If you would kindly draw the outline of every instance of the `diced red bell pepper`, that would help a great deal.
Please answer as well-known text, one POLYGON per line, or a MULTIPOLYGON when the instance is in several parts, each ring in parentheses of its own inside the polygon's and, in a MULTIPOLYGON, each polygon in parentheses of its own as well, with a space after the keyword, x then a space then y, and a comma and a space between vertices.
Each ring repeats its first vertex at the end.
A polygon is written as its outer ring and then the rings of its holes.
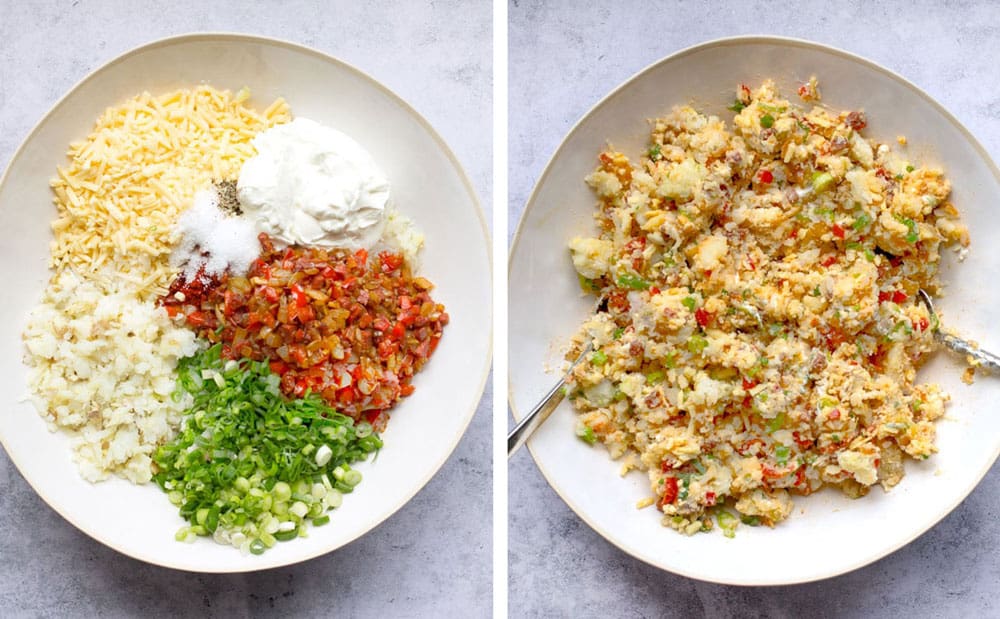
POLYGON ((279 296, 278 290, 270 286, 262 286, 259 291, 264 297, 267 301, 271 302, 275 302, 278 300, 279 296))
POLYGON ((336 395, 338 402, 345 404, 353 403, 357 398, 357 390, 352 386, 350 386, 337 390, 336 395))
POLYGON ((193 327, 199 327, 205 324, 208 320, 208 315, 204 312, 200 310, 196 310, 188 315, 186 318, 188 324, 193 327))
POLYGON ((298 307, 305 307, 308 303, 308 297, 302 287, 298 284, 292 284, 290 290, 293 295, 295 303, 298 307))
POLYGON ((679 493, 678 480, 676 477, 671 476, 664 479, 664 491, 660 501, 660 505, 672 504, 676 499, 679 493))
POLYGON ((235 306, 234 294, 231 290, 227 288, 224 293, 224 297, 223 314, 227 317, 232 316, 235 306))
POLYGON ((398 351, 399 347, 398 343, 386 338, 381 340, 377 346, 377 351, 380 357, 384 359, 389 357, 397 351, 398 351))
POLYGON ((702 327, 706 327, 711 320, 711 314, 703 308, 699 307, 695 312, 695 316, 697 324, 702 327))
POLYGON ((401 340, 405 334, 405 327, 402 322, 397 322, 393 326, 390 333, 390 337, 395 340, 401 340))
POLYGON ((403 263, 403 259, 401 255, 388 252, 383 252, 379 254, 382 265, 383 272, 391 272, 401 267, 403 263))
POLYGON ((280 360, 274 360, 269 363, 271 371, 276 374, 282 375, 289 370, 289 366, 284 362, 280 360))

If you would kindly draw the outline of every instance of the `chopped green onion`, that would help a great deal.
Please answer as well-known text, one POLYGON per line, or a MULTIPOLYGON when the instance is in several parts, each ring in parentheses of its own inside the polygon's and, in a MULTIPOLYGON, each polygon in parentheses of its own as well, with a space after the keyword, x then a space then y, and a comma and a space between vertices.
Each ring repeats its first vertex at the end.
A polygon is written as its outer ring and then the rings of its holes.
POLYGON ((597 437, 592 428, 583 423, 579 423, 576 429, 576 436, 589 445, 594 445, 597 441, 597 437))
POLYGON ((624 328, 620 327, 619 327, 614 330, 613 335, 613 339, 616 340, 620 339, 623 334, 625 330, 624 328))
POLYGON ((578 274, 578 279, 581 290, 588 293, 594 293, 600 291, 600 287, 591 279, 587 278, 580 274, 578 274))
POLYGON ((273 537, 278 541, 289 541, 299 536, 299 532, 298 528, 294 528, 286 531, 278 531, 273 534, 273 537))
POLYGON ((687 346, 689 352, 696 354, 701 353, 708 345, 707 339, 697 333, 692 335, 688 341, 687 346))
POLYGON ((786 464, 788 460, 790 452, 790 447, 782 445, 778 445, 775 449, 775 456, 777 464, 782 465, 786 464))
POLYGON ((766 114, 761 117, 760 122, 761 126, 765 128, 771 128, 774 123, 774 118, 770 114, 766 114))
POLYGON ((661 157, 661 148, 658 144, 651 147, 648 151, 648 155, 651 160, 655 162, 661 157))
POLYGON ((770 434, 782 428, 784 425, 786 417, 784 412, 780 412, 777 416, 769 421, 767 425, 767 430, 770 434))
POLYGON ((716 515, 718 524, 725 537, 730 538, 735 537, 735 531, 739 523, 739 522, 735 516, 726 510, 719 510, 716 515))
POLYGON ((354 469, 350 469, 346 474, 343 481, 347 484, 352 487, 357 485, 361 482, 362 478, 362 474, 358 471, 354 469))
POLYGON ((682 299, 682 304, 691 311, 694 311, 697 302, 695 298, 691 296, 689 296, 682 299))
POLYGON ((590 359, 593 364, 597 366, 603 366, 607 362, 608 358, 606 354, 601 350, 595 350, 591 355, 590 359))
POLYGON ((815 210, 816 215, 823 216, 827 216, 831 222, 834 220, 834 212, 832 209, 824 207, 817 207, 815 210))
POLYGON ((659 370, 655 370, 645 374, 646 382, 651 385, 661 382, 664 378, 664 372, 659 370))
POLYGON ((687 499, 689 495, 690 484, 691 480, 691 473, 682 473, 677 475, 682 481, 682 486, 680 491, 678 495, 678 499, 682 501, 687 499))
POLYGON ((746 106, 740 100, 736 99, 732 104, 726 108, 730 110, 738 113, 743 110, 746 106))
POLYGON ((910 165, 907 165, 905 169, 906 169, 907 172, 912 172, 915 170, 914 166, 910 165))
POLYGON ((323 516, 312 519, 312 526, 322 526, 329 523, 330 519, 329 515, 323 515, 323 516))
POLYGON ((757 106, 766 111, 779 114, 784 112, 788 108, 782 107, 771 106, 758 101, 757 106))
POLYGON ((620 274, 617 281, 619 285, 625 287, 635 290, 645 290, 650 288, 651 284, 640 277, 629 274, 620 274))
POLYGON ((867 214, 863 213, 857 217, 851 227, 856 231, 860 231, 870 224, 872 220, 867 214))
POLYGON ((828 172, 816 172, 811 176, 811 181, 813 189, 816 193, 822 192, 828 189, 834 184, 835 180, 832 174, 828 172))
POLYGON ((222 360, 220 344, 178 362, 178 393, 190 394, 193 404, 179 435, 158 448, 154 455, 157 471, 153 478, 190 525, 176 536, 183 541, 215 533, 217 538, 259 555, 275 544, 280 521, 322 517, 323 511, 339 506, 341 496, 329 479, 332 475, 344 492, 361 481, 361 474, 349 466, 381 448, 382 442, 368 423, 355 421, 333 410, 315 393, 296 400, 284 400, 267 361, 222 360))

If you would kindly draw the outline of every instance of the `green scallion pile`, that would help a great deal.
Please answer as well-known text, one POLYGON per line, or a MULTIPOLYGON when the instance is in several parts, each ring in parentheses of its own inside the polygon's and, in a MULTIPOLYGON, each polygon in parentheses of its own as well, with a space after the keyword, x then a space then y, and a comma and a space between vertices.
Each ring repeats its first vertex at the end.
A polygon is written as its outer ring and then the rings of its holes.
POLYGON ((271 372, 267 362, 221 360, 219 344, 179 362, 177 398, 188 392, 195 398, 177 438, 157 449, 154 459, 158 471, 153 477, 189 524, 175 534, 179 541, 192 541, 198 536, 212 535, 217 542, 230 544, 257 555, 278 542, 306 535, 307 522, 317 526, 330 522, 326 512, 341 505, 343 497, 361 481, 361 473, 349 466, 381 448, 382 442, 369 425, 333 411, 316 393, 290 401, 279 391, 279 377, 271 372))

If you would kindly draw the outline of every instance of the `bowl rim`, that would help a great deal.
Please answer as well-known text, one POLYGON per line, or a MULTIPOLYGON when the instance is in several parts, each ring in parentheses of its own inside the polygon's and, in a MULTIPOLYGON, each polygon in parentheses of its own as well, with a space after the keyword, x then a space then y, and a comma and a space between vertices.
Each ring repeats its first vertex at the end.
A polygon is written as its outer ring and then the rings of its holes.
MULTIPOLYGON (((508 258, 508 276, 526 224, 527 216, 534 206, 539 189, 547 179, 555 162, 562 154, 569 140, 587 120, 634 83, 662 65, 709 48, 756 44, 771 44, 818 50, 868 67, 905 86, 930 105, 963 136, 987 165, 996 180, 1000 184, 1000 170, 988 152, 966 127, 949 111, 926 92, 898 73, 860 55, 829 45, 794 37, 750 34, 716 38, 682 48, 649 64, 623 81, 599 100, 581 117, 576 121, 560 142, 532 189, 512 238, 508 258)), ((926 526, 916 529, 897 543, 855 560, 852 564, 827 570, 808 577, 775 581, 753 576, 740 580, 714 577, 710 575, 666 566, 659 563, 655 557, 646 557, 623 546, 612 533, 599 526, 556 484, 529 439, 526 445, 536 465, 551 488, 577 516, 608 542, 626 554, 647 564, 665 571, 701 581, 719 584, 743 586, 780 586, 820 581, 851 572, 873 563, 895 552, 930 530, 962 503, 979 484, 1000 456, 999 442, 988 464, 973 477, 971 482, 951 504, 942 506, 926 526)), ((514 401, 515 386, 508 369, 508 403, 516 423, 521 418, 514 401)))
MULTIPOLYGON (((0 187, 3 187, 14 164, 42 127, 86 83, 135 55, 160 48, 196 42, 220 42, 234 44, 260 44, 283 48, 318 58, 348 71, 374 87, 399 106, 422 127, 437 144, 456 171, 471 201, 482 232, 490 282, 494 278, 491 236, 480 199, 466 171, 452 150, 427 119, 400 96, 372 76, 348 62, 312 47, 274 37, 229 31, 203 31, 178 34, 152 40, 124 51, 85 74, 50 107, 33 126, 14 151, 0 177, 0 187)), ((425 487, 452 455, 467 431, 481 402, 492 365, 493 351, 493 309, 491 300, 486 315, 488 323, 486 358, 472 404, 454 441, 430 469, 427 475, 390 510, 350 537, 330 548, 315 547, 297 557, 274 560, 258 565, 248 564, 244 567, 217 569, 210 566, 189 566, 163 560, 136 550, 123 547, 99 532, 88 530, 81 526, 70 511, 54 505, 46 494, 28 478, 6 444, 4 436, 0 433, 0 444, 22 477, 44 502, 77 529, 96 541, 128 557, 161 567, 196 573, 244 573, 261 571, 301 563, 332 552, 347 545, 373 530, 411 501, 413 497, 425 487)), ((492 300, 492 284, 489 289, 492 300)))

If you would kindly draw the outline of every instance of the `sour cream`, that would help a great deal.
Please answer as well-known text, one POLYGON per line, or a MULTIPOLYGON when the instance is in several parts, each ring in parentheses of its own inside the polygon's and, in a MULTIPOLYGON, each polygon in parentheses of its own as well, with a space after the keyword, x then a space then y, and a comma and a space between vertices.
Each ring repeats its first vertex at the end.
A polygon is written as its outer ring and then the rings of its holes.
POLYGON ((240 203, 246 216, 255 222, 257 229, 268 234, 279 243, 325 247, 370 248, 382 235, 390 192, 389 180, 368 152, 353 139, 341 132, 308 119, 298 118, 289 123, 276 126, 257 135, 252 142, 258 153, 242 165, 237 185, 240 203))

